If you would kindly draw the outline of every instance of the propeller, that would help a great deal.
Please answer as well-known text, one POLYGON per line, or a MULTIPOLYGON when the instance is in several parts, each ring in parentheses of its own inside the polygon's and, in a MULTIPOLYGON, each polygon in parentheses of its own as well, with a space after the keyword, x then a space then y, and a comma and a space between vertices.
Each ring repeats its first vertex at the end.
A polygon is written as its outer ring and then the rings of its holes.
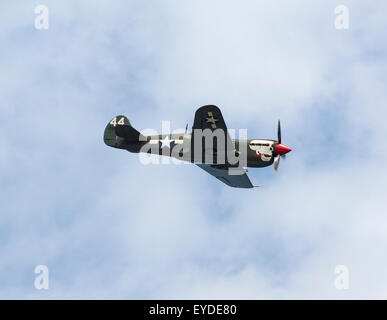
POLYGON ((277 131, 278 143, 281 144, 281 129, 280 120, 278 120, 278 127, 277 131))
POLYGON ((277 172, 278 166, 279 166, 280 158, 282 156, 278 155, 275 157, 274 164, 274 172, 277 172))
POLYGON ((276 172, 279 166, 280 159, 282 156, 285 160, 286 156, 286 152, 287 153, 291 151, 291 149, 285 145, 281 143, 281 129, 280 120, 278 120, 277 139, 278 142, 275 145, 275 152, 274 152, 276 156, 275 155, 274 166, 274 172, 276 172))

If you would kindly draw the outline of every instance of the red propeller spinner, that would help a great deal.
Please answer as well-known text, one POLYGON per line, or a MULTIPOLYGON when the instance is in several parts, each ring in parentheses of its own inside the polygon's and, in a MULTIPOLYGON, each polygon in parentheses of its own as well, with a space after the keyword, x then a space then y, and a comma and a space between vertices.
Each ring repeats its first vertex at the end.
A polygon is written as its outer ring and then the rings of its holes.
POLYGON ((292 151, 290 150, 292 149, 287 146, 283 144, 279 143, 278 142, 275 146, 275 153, 280 155, 284 155, 289 152, 292 151))

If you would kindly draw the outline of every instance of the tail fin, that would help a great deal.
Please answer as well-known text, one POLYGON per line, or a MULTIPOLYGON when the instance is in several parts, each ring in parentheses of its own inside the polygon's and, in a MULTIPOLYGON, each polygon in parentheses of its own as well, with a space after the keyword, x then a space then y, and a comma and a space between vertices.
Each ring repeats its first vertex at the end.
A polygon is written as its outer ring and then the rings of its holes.
POLYGON ((137 143, 141 140, 144 141, 145 139, 137 130, 132 127, 130 122, 123 114, 113 118, 105 128, 104 137, 104 141, 106 145, 117 148, 125 148, 131 143, 137 143))

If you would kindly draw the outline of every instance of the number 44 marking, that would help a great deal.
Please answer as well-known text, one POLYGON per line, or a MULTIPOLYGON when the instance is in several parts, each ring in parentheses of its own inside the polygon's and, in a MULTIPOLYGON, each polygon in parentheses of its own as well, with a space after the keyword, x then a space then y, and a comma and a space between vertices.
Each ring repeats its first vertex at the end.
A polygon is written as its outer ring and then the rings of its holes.
POLYGON ((117 117, 116 117, 112 119, 110 123, 112 125, 115 127, 118 123, 118 125, 122 125, 126 124, 124 122, 124 117, 121 117, 119 121, 117 123, 117 117))

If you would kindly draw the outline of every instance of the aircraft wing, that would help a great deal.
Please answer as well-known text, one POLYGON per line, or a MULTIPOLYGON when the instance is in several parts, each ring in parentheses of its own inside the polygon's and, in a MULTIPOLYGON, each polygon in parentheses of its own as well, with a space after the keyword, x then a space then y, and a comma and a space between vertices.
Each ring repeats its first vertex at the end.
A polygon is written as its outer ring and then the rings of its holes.
POLYGON ((227 131, 227 127, 223 118, 222 114, 220 110, 217 106, 213 105, 208 105, 200 107, 195 113, 194 122, 192 129, 200 129, 202 130, 209 129, 212 131, 219 129, 223 130, 227 136, 231 141, 231 139, 227 131))
MULTIPOLYGON (((213 148, 212 153, 214 157, 218 154, 224 154, 227 158, 227 150, 233 149, 235 148, 231 138, 227 130, 227 128, 221 112, 217 106, 213 105, 208 105, 200 107, 195 113, 194 122, 192 129, 194 133, 194 130, 209 130, 212 132, 221 130, 224 133, 225 143, 224 145, 220 144, 217 139, 215 144, 215 136, 213 136, 213 148)), ((201 140, 200 145, 202 146, 203 154, 207 154, 211 151, 204 149, 207 147, 201 140)), ((192 143, 192 150, 196 149, 195 148, 195 134, 193 133, 191 143, 192 143)), ((222 159, 227 162, 226 158, 222 159)))
POLYGON ((246 173, 246 170, 242 168, 235 168, 225 169, 220 166, 207 164, 196 164, 201 168, 210 174, 224 183, 232 187, 241 188, 252 188, 254 187, 246 173), (229 170, 238 171, 239 174, 231 175, 229 174, 229 170))

